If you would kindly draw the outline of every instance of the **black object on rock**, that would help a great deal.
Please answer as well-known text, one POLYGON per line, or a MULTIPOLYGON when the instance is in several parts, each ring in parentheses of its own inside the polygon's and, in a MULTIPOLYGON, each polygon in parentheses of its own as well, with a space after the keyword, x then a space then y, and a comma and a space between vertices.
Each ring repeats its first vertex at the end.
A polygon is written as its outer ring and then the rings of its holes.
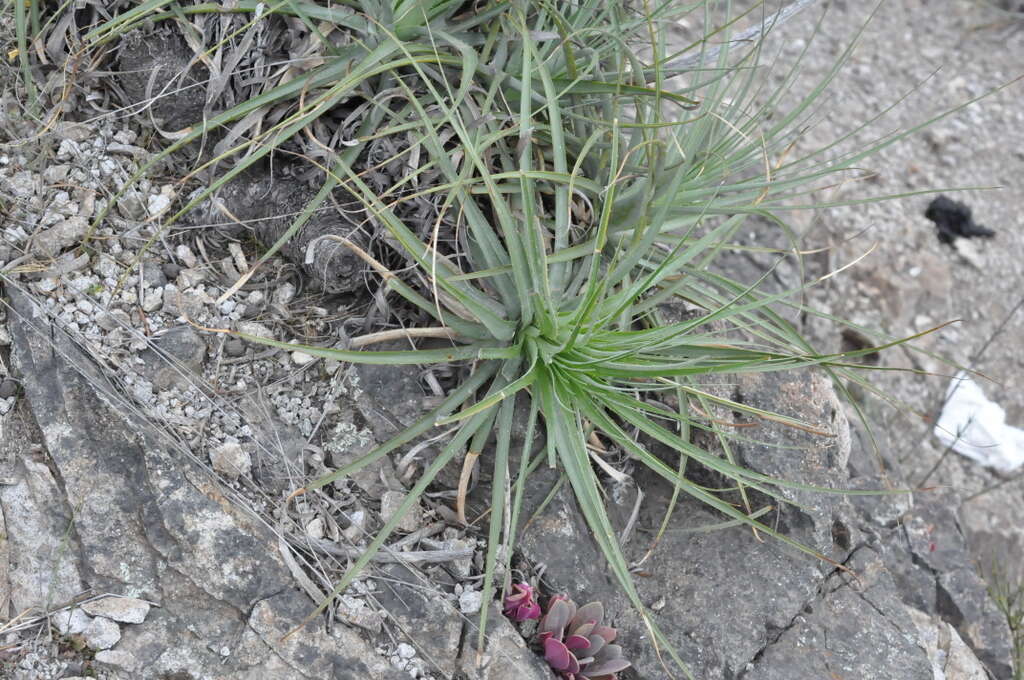
POLYGON ((940 242, 951 245, 956 237, 972 238, 977 237, 991 238, 995 235, 994 231, 978 224, 973 221, 971 209, 963 203, 951 199, 944 195, 939 195, 929 205, 924 214, 926 218, 934 222, 938 230, 938 237, 940 242))

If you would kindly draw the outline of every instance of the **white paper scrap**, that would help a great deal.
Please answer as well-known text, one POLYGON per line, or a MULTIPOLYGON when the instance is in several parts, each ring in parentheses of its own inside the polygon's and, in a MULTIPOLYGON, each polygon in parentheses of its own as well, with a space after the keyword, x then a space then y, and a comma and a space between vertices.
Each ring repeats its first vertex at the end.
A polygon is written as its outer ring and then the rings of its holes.
POLYGON ((980 386, 964 371, 951 380, 946 397, 946 402, 934 430, 935 436, 946 446, 951 446, 954 451, 984 465, 1008 472, 1018 468, 1024 461, 1024 430, 1007 425, 1005 412, 1002 407, 986 398, 980 386))

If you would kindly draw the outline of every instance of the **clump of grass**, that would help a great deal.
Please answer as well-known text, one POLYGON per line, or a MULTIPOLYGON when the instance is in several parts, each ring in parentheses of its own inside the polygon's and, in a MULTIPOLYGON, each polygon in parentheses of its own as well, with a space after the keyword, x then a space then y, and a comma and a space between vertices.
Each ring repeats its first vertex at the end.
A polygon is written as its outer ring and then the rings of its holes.
MULTIPOLYGON (((874 392, 855 360, 888 347, 864 347, 837 354, 819 354, 775 311, 776 305, 800 306, 794 299, 811 283, 772 295, 716 272, 714 263, 749 217, 768 220, 794 240, 785 211, 815 207, 810 194, 849 175, 861 162, 911 131, 892 134, 848 152, 838 146, 874 121, 825 147, 800 156, 793 145, 860 34, 855 34, 832 70, 803 97, 792 94, 798 62, 775 91, 767 89, 761 39, 777 17, 759 7, 737 16, 731 2, 538 1, 368 0, 329 7, 306 1, 190 3, 118 2, 114 15, 84 35, 85 43, 99 47, 148 22, 177 22, 185 32, 207 15, 233 14, 226 42, 267 21, 301 25, 321 48, 305 66, 265 91, 193 126, 138 173, 194 142, 230 127, 240 142, 201 162, 195 173, 220 164, 227 168, 168 220, 173 222, 261 159, 300 146, 322 174, 323 187, 262 261, 290 238, 336 189, 360 202, 369 228, 403 264, 401 274, 355 242, 337 237, 378 276, 385 291, 420 310, 425 322, 407 336, 421 344, 404 352, 303 348, 304 352, 348 362, 396 365, 451 364, 461 368, 462 380, 427 416, 358 460, 303 487, 308 493, 351 475, 438 427, 454 428, 451 437, 411 488, 403 503, 316 611, 321 612, 355 580, 442 469, 461 457, 466 470, 485 459, 493 474, 483 590, 489 600, 497 588, 516 540, 522 498, 532 471, 542 464, 561 468, 615 577, 679 671, 690 673, 642 604, 603 502, 589 442, 595 433, 662 477, 676 490, 807 553, 827 559, 759 522, 748 489, 784 503, 784 487, 836 492, 764 476, 735 463, 729 444, 733 436, 706 416, 715 406, 827 436, 808 424, 714 395, 700 383, 708 375, 818 368, 874 392), (689 480, 683 471, 693 463, 731 479, 743 502, 739 505, 689 480), (326 145, 317 130, 341 108, 353 124, 342 144, 326 145), (667 28, 684 16, 705 28, 700 40, 673 49, 667 28), (366 179, 371 169, 396 165, 406 170, 382 191, 366 179), (711 431, 722 444, 723 456, 690 443, 693 428, 711 431), (661 308, 673 301, 698 312, 691 320, 667 322, 661 308), (513 423, 526 422, 525 445, 513 470, 513 423), (743 42, 729 39, 741 19, 756 24, 743 42), (531 460, 528 445, 539 432, 546 438, 543 454, 531 460), (433 207, 427 221, 407 207, 419 200, 433 207), (655 443, 675 455, 671 466, 650 451, 655 443), (669 409, 657 397, 667 392, 678 406, 669 409)), ((293 345, 243 335, 252 341, 294 349, 293 345)), ((377 336, 357 339, 359 348, 373 346, 377 336)))

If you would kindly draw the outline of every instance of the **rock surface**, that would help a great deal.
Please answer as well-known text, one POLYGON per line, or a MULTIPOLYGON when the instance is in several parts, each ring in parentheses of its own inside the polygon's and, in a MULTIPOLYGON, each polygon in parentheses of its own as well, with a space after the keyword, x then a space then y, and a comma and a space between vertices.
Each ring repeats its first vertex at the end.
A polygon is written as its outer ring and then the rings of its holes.
MULTIPOLYGON (((646 604, 658 603, 654 619, 682 655, 696 677, 745 680, 842 677, 932 680, 932 667, 920 634, 907 613, 907 605, 923 610, 954 627, 997 678, 1009 678, 1009 633, 969 562, 955 516, 939 498, 902 518, 907 528, 889 529, 863 522, 847 497, 786 489, 784 495, 803 507, 787 506, 761 520, 844 567, 839 568, 796 551, 769 537, 758 542, 748 529, 734 528, 707 532, 683 533, 722 522, 720 516, 687 499, 681 500, 669 530, 644 564, 636 583, 646 604), (919 523, 943 538, 948 562, 923 562, 918 555, 893 551, 919 523), (956 593, 940 604, 944 582, 956 593)), ((758 427, 757 439, 765 445, 737 447, 746 464, 766 474, 784 475, 787 480, 839 489, 847 487, 849 440, 842 436, 847 424, 829 382, 819 374, 764 374, 734 381, 743 403, 794 417, 835 436, 821 436, 782 426, 758 427)), ((646 639, 645 625, 626 603, 583 523, 573 501, 564 490, 522 536, 522 550, 529 560, 546 565, 545 581, 553 592, 566 592, 578 602, 602 600, 622 640, 646 639)), ((640 526, 658 527, 672 489, 644 472, 634 475, 650 510, 640 512, 640 526)), ((623 678, 660 678, 665 673, 651 645, 632 645, 628 655, 635 665, 623 678)), ((608 498, 622 500, 612 506, 623 526, 634 497, 609 489, 608 498)), ((650 543, 635 541, 626 548, 629 560, 642 558, 650 543)))
MULTIPOLYGON (((356 634, 346 630, 334 638, 309 625, 282 643, 281 634, 295 629, 314 604, 296 590, 271 533, 229 503, 206 473, 123 413, 95 366, 59 330, 51 337, 38 334, 38 315, 31 299, 16 291, 9 291, 16 312, 11 326, 15 340, 14 362, 42 433, 49 460, 60 477, 61 496, 54 500, 75 507, 73 545, 67 552, 80 560, 80 582, 98 591, 131 593, 162 605, 142 625, 125 627, 115 649, 97 654, 97 661, 150 678, 179 673, 195 678, 292 678, 387 679, 400 677, 356 634)), ((49 580, 53 570, 47 563, 26 571, 49 580)), ((35 466, 36 487, 46 481, 46 466, 35 466)), ((28 587, 27 594, 39 598, 39 590, 28 587)), ((21 504, 3 503, 6 512, 21 504)), ((74 577, 59 581, 74 584, 74 577)))
POLYGON ((889 536, 887 542, 891 549, 887 560, 902 590, 913 598, 912 604, 952 625, 993 674, 999 678, 1010 678, 1013 674, 1011 662, 1012 642, 1006 620, 989 596, 987 587, 973 563, 955 512, 959 500, 955 494, 932 492, 920 494, 914 508, 904 516, 901 526, 889 536), (904 549, 910 552, 909 561, 904 549))

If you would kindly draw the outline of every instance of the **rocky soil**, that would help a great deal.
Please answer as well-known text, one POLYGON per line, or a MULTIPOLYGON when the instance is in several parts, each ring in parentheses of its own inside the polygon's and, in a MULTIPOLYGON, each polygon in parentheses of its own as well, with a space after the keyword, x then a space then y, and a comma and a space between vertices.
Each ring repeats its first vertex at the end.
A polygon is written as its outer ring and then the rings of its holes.
MULTIPOLYGON (((231 329, 288 342, 335 346, 388 320, 388 301, 344 252, 303 240, 266 262, 235 294, 223 297, 262 252, 239 221, 253 221, 264 243, 284 214, 300 209, 311 192, 301 177, 255 175, 238 182, 171 233, 159 230, 160 218, 183 198, 172 167, 160 168, 117 200, 102 228, 89 234, 90 220, 163 142, 154 120, 169 130, 181 109, 203 105, 200 97, 180 97, 144 114, 115 108, 96 116, 87 106, 98 82, 85 80, 75 109, 41 135, 23 113, 14 69, 3 72, 0 257, 0 676, 26 680, 75 677, 191 679, 294 678, 546 679, 553 676, 528 644, 531 631, 495 614, 480 659, 475 646, 480 597, 482 534, 459 523, 452 508, 459 469, 448 470, 369 572, 335 604, 329 617, 298 627, 394 508, 441 440, 403 451, 322 494, 289 495, 306 482, 350 462, 426 411, 453 384, 450 372, 342 365, 301 352, 255 346, 209 329, 231 329)), ((648 554, 672 489, 623 459, 628 482, 608 484, 607 495, 645 599, 698 678, 710 680, 815 679, 970 680, 1014 678, 1011 631, 986 590, 993 564, 1011 580, 1024 579, 1024 533, 1019 476, 1001 476, 943 449, 930 431, 953 370, 926 353, 898 347, 879 356, 879 366, 913 369, 870 376, 896 407, 849 385, 847 402, 821 374, 774 375, 733 381, 726 389, 744 403, 805 419, 833 436, 766 427, 736 455, 763 473, 834 488, 922 490, 881 496, 822 495, 799 491, 764 520, 833 560, 825 563, 731 526, 695 503, 681 500, 665 538, 648 554)), ((806 257, 778 265, 772 284, 782 287, 835 270, 877 245, 859 265, 809 290, 808 305, 898 338, 959 319, 915 344, 986 374, 985 393, 1006 408, 1010 423, 1024 426, 1024 334, 1021 201, 1024 170, 1022 87, 1019 82, 890 147, 868 163, 877 176, 818 191, 817 202, 948 187, 980 187, 957 193, 995 238, 942 243, 924 213, 931 196, 913 195, 876 205, 793 212, 806 257)), ((967 0, 884 2, 800 145, 806 149, 836 139, 909 92, 907 100, 873 127, 879 132, 911 125, 1007 82, 1024 71, 1024 25, 967 0)), ((515 576, 584 601, 602 599, 634 665, 622 678, 665 678, 657 651, 607 574, 570 495, 540 475, 523 516, 545 507, 523 530, 515 576)), ((801 70, 800 87, 812 88, 871 12, 858 3, 832 2, 801 70)), ((877 341, 867 330, 843 333, 826 321, 800 314, 793 317, 823 350, 877 341)), ((817 5, 785 24, 769 43, 790 59, 806 46, 821 12, 817 5)), ((314 220, 314 232, 359 236, 342 200, 314 220)), ((756 277, 773 259, 738 254, 726 260, 732 275, 756 277)), ((752 223, 745 238, 752 244, 792 248, 767 226, 752 223)), ((467 515, 486 512, 487 479, 474 484, 467 515)), ((174 70, 172 49, 147 51, 174 70)))

